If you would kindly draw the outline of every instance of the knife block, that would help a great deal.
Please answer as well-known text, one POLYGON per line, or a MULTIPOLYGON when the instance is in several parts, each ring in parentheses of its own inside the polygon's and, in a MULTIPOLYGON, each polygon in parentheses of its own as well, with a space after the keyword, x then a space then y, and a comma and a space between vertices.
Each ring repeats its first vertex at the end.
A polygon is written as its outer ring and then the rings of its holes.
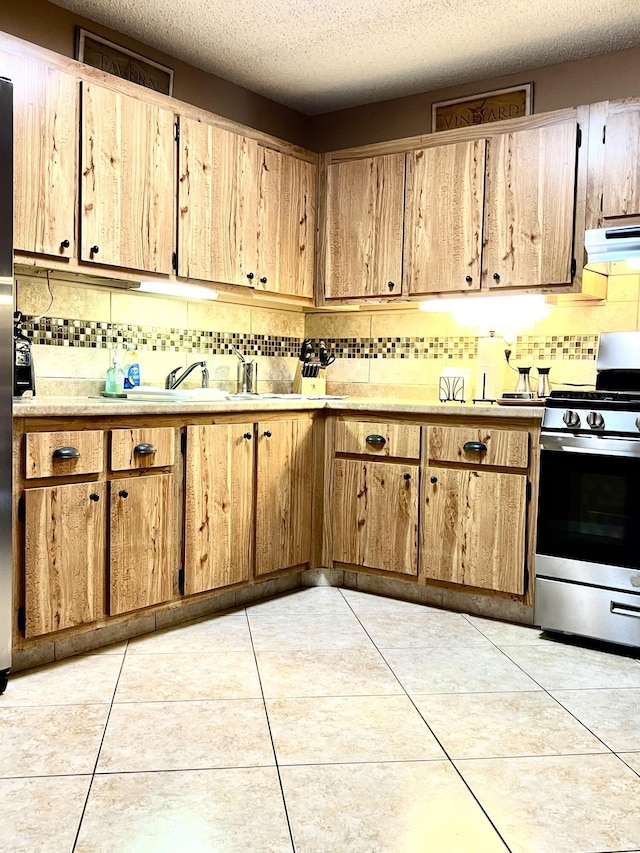
POLYGON ((317 395, 326 395, 326 371, 321 368, 318 376, 314 378, 302 376, 302 363, 298 360, 293 385, 293 393, 312 396, 317 395))

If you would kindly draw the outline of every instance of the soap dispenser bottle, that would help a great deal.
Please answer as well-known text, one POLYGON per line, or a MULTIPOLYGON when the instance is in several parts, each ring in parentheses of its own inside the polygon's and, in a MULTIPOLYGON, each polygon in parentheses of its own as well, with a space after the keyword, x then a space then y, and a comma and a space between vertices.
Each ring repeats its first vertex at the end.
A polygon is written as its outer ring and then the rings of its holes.
POLYGON ((124 396, 124 371, 120 368, 118 354, 114 354, 112 365, 108 370, 106 375, 105 388, 104 392, 106 396, 124 396))

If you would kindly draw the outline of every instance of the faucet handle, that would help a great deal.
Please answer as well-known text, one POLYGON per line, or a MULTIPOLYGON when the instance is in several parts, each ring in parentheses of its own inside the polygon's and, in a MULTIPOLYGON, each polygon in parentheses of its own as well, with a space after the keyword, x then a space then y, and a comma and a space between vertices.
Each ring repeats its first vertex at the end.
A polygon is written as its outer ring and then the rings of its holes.
POLYGON ((202 375, 202 379, 201 388, 209 388, 209 372, 207 368, 207 364, 206 360, 201 362, 202 375))

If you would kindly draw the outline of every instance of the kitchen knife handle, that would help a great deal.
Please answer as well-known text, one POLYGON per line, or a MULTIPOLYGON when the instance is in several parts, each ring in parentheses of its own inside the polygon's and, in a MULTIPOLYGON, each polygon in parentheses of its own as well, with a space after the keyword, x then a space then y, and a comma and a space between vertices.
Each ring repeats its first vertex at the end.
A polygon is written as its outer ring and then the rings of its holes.
POLYGON ((467 441, 463 446, 463 450, 467 452, 486 453, 488 448, 486 444, 482 442, 478 441, 467 441))
POLYGON ((372 449, 376 450, 380 450, 384 447, 386 443, 386 439, 381 435, 375 434, 371 434, 366 437, 366 442, 372 449))
POLYGON ((146 456, 155 454, 157 452, 157 448, 153 445, 149 443, 142 443, 137 445, 134 449, 134 454, 142 456, 146 456))
POLYGON ((74 447, 70 446, 67 446, 58 448, 54 451, 52 455, 53 459, 60 460, 67 460, 76 459, 80 458, 80 453, 78 449, 74 447))

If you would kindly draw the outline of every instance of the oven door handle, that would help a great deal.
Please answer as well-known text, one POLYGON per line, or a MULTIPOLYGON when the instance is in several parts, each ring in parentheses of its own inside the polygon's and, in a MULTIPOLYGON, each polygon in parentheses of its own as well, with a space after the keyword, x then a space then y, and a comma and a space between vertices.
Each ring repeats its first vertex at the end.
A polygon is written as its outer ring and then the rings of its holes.
POLYGON ((610 612, 615 615, 629 616, 636 618, 640 618, 640 606, 636 606, 613 601, 610 602, 610 612))
POLYGON ((543 452, 564 452, 583 453, 597 455, 608 455, 626 457, 640 457, 640 438, 629 437, 620 438, 547 432, 541 435, 540 447, 543 452))

